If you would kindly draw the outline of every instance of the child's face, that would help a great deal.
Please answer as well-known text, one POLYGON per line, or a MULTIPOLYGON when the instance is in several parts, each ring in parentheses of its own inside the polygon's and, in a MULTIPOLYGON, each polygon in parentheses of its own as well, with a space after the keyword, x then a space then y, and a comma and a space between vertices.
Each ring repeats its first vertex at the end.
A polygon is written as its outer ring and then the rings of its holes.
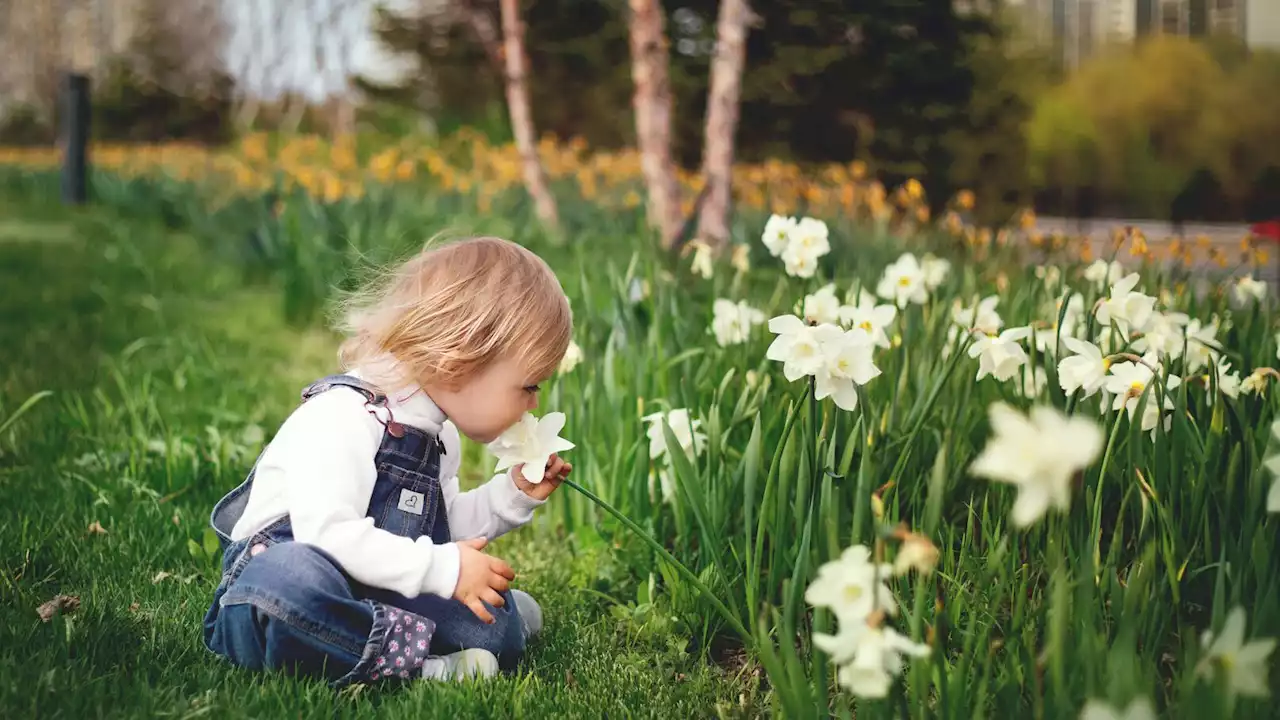
POLYGON ((537 408, 537 384, 547 379, 530 377, 532 371, 518 358, 505 358, 494 363, 455 389, 426 388, 427 392, 463 435, 477 442, 488 444, 517 422, 526 413, 537 408))

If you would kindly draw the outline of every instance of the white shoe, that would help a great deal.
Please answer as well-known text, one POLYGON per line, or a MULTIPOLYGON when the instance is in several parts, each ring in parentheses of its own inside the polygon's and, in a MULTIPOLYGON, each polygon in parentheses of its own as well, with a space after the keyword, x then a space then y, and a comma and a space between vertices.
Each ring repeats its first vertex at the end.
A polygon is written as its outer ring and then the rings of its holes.
POLYGON ((425 660, 422 667, 422 675, 424 679, 435 680, 463 680, 469 677, 486 678, 495 676, 499 670, 498 660, 494 654, 484 649, 466 649, 449 655, 430 657, 425 660))
POLYGON ((542 612, 539 605, 528 593, 512 588, 511 593, 523 624, 524 633, 526 640, 540 633, 543 625, 542 612))

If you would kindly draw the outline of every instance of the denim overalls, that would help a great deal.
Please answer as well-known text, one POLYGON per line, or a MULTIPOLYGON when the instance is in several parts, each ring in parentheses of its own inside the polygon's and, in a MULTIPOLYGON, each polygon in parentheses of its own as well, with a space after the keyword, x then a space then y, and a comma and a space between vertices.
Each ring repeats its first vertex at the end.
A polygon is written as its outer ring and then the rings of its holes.
MULTIPOLYGON (((484 624, 461 602, 426 593, 410 598, 388 590, 365 586, 346 575, 331 556, 314 546, 294 541, 288 514, 243 540, 232 542, 228 536, 247 505, 254 474, 252 469, 243 483, 220 500, 211 513, 211 523, 223 547, 222 576, 204 620, 204 641, 207 649, 249 669, 279 669, 326 678, 336 685, 416 676, 425 658, 478 647, 495 653, 502 667, 512 669, 525 648, 522 624, 510 592, 504 593, 505 607, 488 607, 496 623, 484 624)), ((303 402, 322 391, 361 392, 371 413, 380 408, 388 417, 375 461, 378 473, 366 515, 380 529, 414 539, 427 535, 435 545, 452 542, 439 477, 443 444, 436 436, 394 421, 381 391, 351 376, 334 375, 318 381, 302 391, 303 402)))

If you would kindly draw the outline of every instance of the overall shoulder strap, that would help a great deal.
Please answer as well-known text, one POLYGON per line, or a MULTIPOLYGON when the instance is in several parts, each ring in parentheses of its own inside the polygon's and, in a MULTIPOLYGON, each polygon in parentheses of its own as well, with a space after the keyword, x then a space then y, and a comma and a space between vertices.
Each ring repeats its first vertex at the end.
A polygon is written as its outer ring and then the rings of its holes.
POLYGON ((355 390, 364 396, 366 400, 365 406, 369 413, 382 424, 388 433, 397 439, 405 436, 404 426, 395 420, 387 403, 387 396, 372 385, 352 376, 344 374, 334 374, 318 380, 303 390, 301 396, 303 403, 318 394, 339 387, 345 387, 355 390), (374 408, 382 408, 387 416, 385 421, 374 408))
POLYGON ((377 406, 384 406, 387 399, 386 395, 370 384, 352 376, 344 374, 334 374, 321 379, 313 383, 302 391, 301 398, 304 402, 318 394, 339 387, 345 387, 353 389, 365 396, 367 402, 377 406))

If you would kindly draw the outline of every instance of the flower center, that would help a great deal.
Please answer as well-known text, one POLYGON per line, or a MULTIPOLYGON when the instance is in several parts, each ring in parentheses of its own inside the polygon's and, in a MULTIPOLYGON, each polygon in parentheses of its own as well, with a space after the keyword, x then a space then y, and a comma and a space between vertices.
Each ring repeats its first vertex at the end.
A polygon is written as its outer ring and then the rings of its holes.
POLYGON ((873 330, 872 323, 864 320, 857 326, 869 332, 873 330))
POLYGON ((901 287, 905 287, 910 286, 911 282, 910 277, 904 276, 899 279, 898 283, 901 287))
POLYGON ((856 602, 862 598, 865 593, 860 585, 852 584, 846 586, 843 593, 845 600, 851 603, 856 602))

